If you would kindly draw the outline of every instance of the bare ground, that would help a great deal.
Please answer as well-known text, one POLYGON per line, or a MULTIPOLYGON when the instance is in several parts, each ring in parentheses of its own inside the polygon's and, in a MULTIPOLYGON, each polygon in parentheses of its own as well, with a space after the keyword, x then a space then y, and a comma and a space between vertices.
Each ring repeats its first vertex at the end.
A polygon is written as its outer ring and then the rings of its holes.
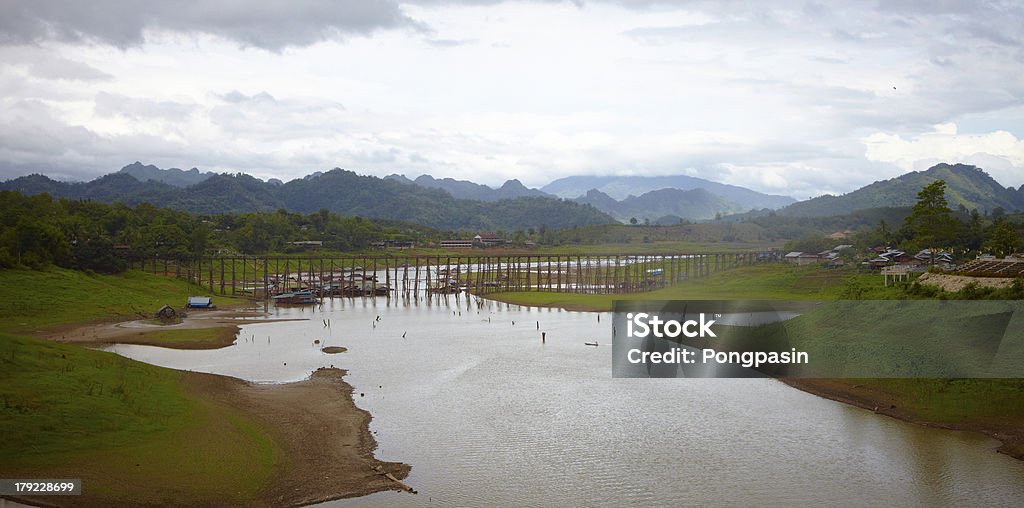
POLYGON ((69 343, 111 344, 116 343, 150 345, 180 349, 216 349, 230 345, 234 342, 240 325, 254 323, 266 323, 288 320, 266 319, 263 311, 252 310, 192 310, 179 323, 167 325, 157 324, 148 319, 114 322, 107 321, 58 327, 37 333, 38 337, 69 343), (168 330, 189 330, 220 329, 223 333, 217 333, 215 338, 208 341, 184 341, 178 342, 159 339, 153 333, 168 330))
POLYGON ((948 292, 957 292, 961 290, 970 283, 977 283, 980 287, 995 288, 1004 288, 1009 287, 1013 284, 1014 278, 978 277, 955 275, 931 273, 924 273, 917 280, 919 283, 937 287, 948 292))
POLYGON ((282 385, 252 384, 228 377, 197 373, 188 373, 186 385, 197 394, 231 405, 267 423, 285 452, 285 462, 259 500, 267 506, 296 506, 365 495, 384 490, 404 490, 400 484, 374 470, 378 467, 400 479, 406 478, 410 469, 407 464, 379 461, 372 456, 377 445, 369 431, 370 414, 356 406, 352 398, 352 387, 342 380, 347 371, 331 368, 318 369, 307 381, 282 385))

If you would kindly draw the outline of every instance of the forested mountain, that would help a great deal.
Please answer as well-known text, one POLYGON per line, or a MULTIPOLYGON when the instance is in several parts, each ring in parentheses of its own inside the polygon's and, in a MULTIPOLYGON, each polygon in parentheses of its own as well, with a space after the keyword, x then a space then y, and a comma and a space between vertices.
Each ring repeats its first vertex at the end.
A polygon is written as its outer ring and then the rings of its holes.
POLYGON ((974 166, 961 164, 950 165, 943 163, 921 172, 911 172, 889 180, 878 181, 841 196, 826 195, 790 205, 778 211, 780 215, 813 217, 843 214, 862 209, 885 207, 905 207, 915 203, 919 191, 925 186, 939 179, 946 181, 946 197, 951 207, 962 205, 968 209, 977 209, 982 212, 1002 208, 1006 210, 1024 209, 1024 191, 1004 187, 982 170, 974 166))
POLYGON ((184 187, 196 184, 214 175, 216 173, 208 172, 204 173, 193 167, 188 172, 177 168, 161 169, 153 165, 144 165, 138 161, 124 167, 118 172, 127 174, 135 178, 141 182, 145 182, 151 180, 179 187, 184 187))
POLYGON ((488 186, 464 180, 457 180, 450 178, 436 179, 429 175, 421 175, 412 181, 403 175, 391 174, 386 179, 423 187, 441 189, 446 191, 453 197, 460 199, 468 199, 486 201, 493 201, 523 197, 555 197, 538 190, 527 188, 517 179, 508 180, 499 188, 495 189, 488 186))
POLYGON ((640 221, 647 220, 655 222, 667 216, 675 216, 677 223, 679 218, 690 220, 712 219, 721 214, 735 213, 744 210, 740 205, 724 199, 701 188, 686 191, 672 188, 650 191, 639 196, 630 196, 623 200, 618 201, 604 193, 595 189, 590 190, 585 196, 576 199, 577 202, 590 204, 624 222, 634 218, 640 221))
POLYGON ((59 182, 40 175, 32 175, 3 182, 0 189, 19 191, 30 196, 45 192, 56 197, 136 204, 144 202, 194 213, 241 213, 282 209, 306 213, 326 209, 339 214, 406 221, 442 229, 511 230, 542 226, 556 228, 612 222, 613 218, 592 207, 552 198, 526 197, 489 202, 453 198, 448 192, 369 176, 362 176, 340 168, 284 183, 263 181, 245 174, 216 174, 188 187, 177 187, 151 180, 142 183, 125 172, 111 174, 86 183, 59 182))
POLYGON ((764 208, 775 209, 796 202, 792 197, 764 194, 742 187, 715 182, 700 178, 683 175, 649 177, 639 176, 575 176, 558 179, 543 187, 539 190, 564 198, 573 198, 584 196, 590 189, 595 189, 617 200, 621 200, 631 196, 638 196, 655 190, 668 189, 688 190, 701 189, 721 198, 739 205, 741 211, 764 208))

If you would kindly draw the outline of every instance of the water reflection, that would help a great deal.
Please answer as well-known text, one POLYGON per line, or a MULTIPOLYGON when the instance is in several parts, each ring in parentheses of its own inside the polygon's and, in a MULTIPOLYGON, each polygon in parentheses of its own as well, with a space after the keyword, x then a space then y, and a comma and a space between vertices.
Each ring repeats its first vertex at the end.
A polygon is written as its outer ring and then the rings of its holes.
POLYGON ((409 482, 421 494, 387 493, 324 504, 328 506, 475 506, 486 505, 551 506, 831 504, 858 505, 1013 504, 1024 498, 1024 464, 992 451, 993 442, 981 436, 916 427, 800 392, 770 379, 612 379, 611 373, 611 316, 546 309, 533 309, 463 297, 414 302, 380 299, 330 299, 320 308, 275 308, 273 316, 308 320, 245 325, 235 346, 213 351, 177 351, 141 346, 115 346, 117 352, 155 364, 213 372, 266 382, 300 380, 317 367, 333 364, 347 369, 360 406, 372 412, 379 457, 413 464, 409 482), (339 355, 321 354, 316 338, 324 345, 344 345, 349 351, 339 355), (601 347, 583 346, 594 339, 601 347))

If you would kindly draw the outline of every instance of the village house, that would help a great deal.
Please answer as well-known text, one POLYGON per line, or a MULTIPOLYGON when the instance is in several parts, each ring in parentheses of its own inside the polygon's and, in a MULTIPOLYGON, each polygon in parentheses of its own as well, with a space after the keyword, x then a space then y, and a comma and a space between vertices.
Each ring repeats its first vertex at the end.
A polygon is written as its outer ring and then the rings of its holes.
POLYGON ((485 248, 501 246, 510 242, 494 233, 479 233, 469 240, 461 239, 454 239, 444 240, 439 243, 442 248, 455 249, 470 249, 476 247, 481 248, 485 248))
POLYGON ((474 242, 482 247, 491 247, 500 246, 508 243, 508 240, 504 239, 493 233, 480 233, 475 236, 473 240, 474 242))
POLYGON ((290 243, 293 245, 308 250, 313 250, 321 248, 323 245, 323 241, 304 240, 302 241, 294 241, 290 243))
POLYGON ((439 243, 441 248, 450 249, 472 249, 474 246, 474 240, 465 240, 451 239, 449 240, 443 240, 439 243))
POLYGON ((798 251, 788 252, 784 257, 784 261, 801 266, 818 263, 820 259, 817 254, 798 251))

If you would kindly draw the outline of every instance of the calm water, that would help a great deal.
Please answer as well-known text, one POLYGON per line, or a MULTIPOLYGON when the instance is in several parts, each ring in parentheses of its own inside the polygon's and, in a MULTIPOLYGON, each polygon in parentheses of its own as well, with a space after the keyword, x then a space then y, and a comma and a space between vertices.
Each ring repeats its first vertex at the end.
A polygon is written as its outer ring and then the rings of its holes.
POLYGON ((406 462, 414 466, 407 482, 421 494, 385 493, 328 503, 323 506, 465 506, 484 505, 549 506, 834 504, 853 505, 1015 505, 1024 500, 1024 463, 993 452, 997 442, 974 434, 924 429, 806 394, 769 379, 611 379, 611 316, 563 311, 451 300, 447 303, 406 305, 381 299, 327 301, 322 309, 294 308, 271 310, 275 316, 310 320, 244 326, 235 346, 213 351, 180 351, 141 346, 113 346, 118 353, 154 364, 229 375, 264 383, 302 380, 316 367, 332 365, 349 369, 348 381, 355 387, 357 404, 370 411, 380 459, 406 462), (321 345, 344 345, 349 352, 330 356, 318 351, 321 345), (597 340, 601 347, 585 347, 583 342, 597 340))

